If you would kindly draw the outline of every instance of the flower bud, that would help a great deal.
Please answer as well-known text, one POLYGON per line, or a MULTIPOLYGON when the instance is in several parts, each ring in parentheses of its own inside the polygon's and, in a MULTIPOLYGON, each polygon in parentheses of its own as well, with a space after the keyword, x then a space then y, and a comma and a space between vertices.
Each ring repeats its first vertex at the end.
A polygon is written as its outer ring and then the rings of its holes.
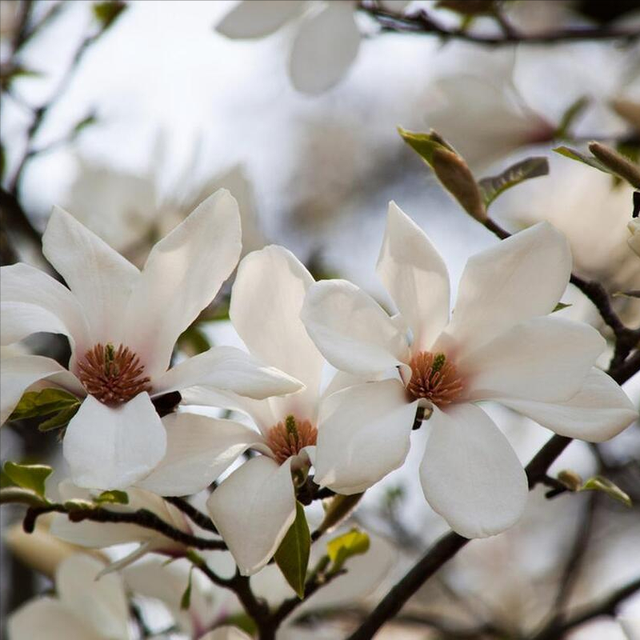
POLYGON ((583 482, 581 477, 575 472, 571 470, 563 470, 558 473, 557 478, 560 482, 566 486, 570 491, 576 491, 580 489, 583 482))
POLYGON ((434 150, 432 158, 432 167, 438 178, 443 185, 469 214, 480 222, 484 222, 487 218, 485 205, 478 185, 471 171, 466 163, 460 156, 453 152, 441 147, 434 150))
POLYGON ((593 155, 603 164, 613 172, 631 184, 635 188, 640 189, 640 168, 627 158, 610 147, 594 141, 589 144, 589 148, 593 155))

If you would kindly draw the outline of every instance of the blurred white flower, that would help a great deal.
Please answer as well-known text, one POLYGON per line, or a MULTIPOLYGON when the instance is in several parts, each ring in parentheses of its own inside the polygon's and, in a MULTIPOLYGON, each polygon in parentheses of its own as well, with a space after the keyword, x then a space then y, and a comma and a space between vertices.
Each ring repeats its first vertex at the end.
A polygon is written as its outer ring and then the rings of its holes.
POLYGON ((61 563, 56 572, 56 596, 43 596, 30 601, 8 618, 9 640, 31 640, 45 637, 49 640, 128 640, 132 637, 129 630, 129 610, 122 579, 118 574, 112 574, 96 579, 104 568, 104 564, 83 554, 78 554, 68 558, 61 563))
POLYGON ((68 335, 72 351, 68 371, 50 358, 28 355, 2 359, 2 423, 7 419, 25 390, 43 378, 84 399, 66 430, 62 449, 77 486, 100 489, 124 488, 144 478, 163 458, 166 448, 166 432, 152 399, 199 384, 215 386, 259 399, 300 389, 300 383, 274 369, 263 366, 245 352, 229 347, 216 347, 168 369, 176 340, 213 298, 235 266, 240 253, 240 222, 236 200, 223 189, 203 202, 193 213, 153 248, 142 272, 62 209, 55 207, 43 237, 43 253, 69 285, 69 289, 39 270, 23 263, 2 268, 2 344, 12 344, 38 331, 68 335))
POLYGON ((640 219, 636 218, 628 223, 628 229, 632 236, 628 239, 628 243, 632 250, 640 257, 640 219))
MULTIPOLYGON (((296 31, 291 48, 289 63, 289 74, 294 87, 301 92, 309 94, 319 94, 336 85, 346 74, 356 58, 360 47, 361 37, 355 17, 357 2, 350 0, 317 1, 307 0, 263 0, 259 2, 242 0, 222 20, 216 28, 219 33, 234 39, 258 38, 271 35, 289 23, 295 22, 296 31)), ((387 0, 381 3, 390 11, 401 12, 410 2, 402 0, 387 0)))
POLYGON ((477 403, 492 400, 527 416, 559 434, 591 441, 603 441, 619 433, 637 417, 636 409, 618 385, 593 364, 606 345, 599 333, 589 326, 546 315, 552 312, 566 289, 571 271, 571 255, 565 238, 550 225, 544 222, 470 258, 460 282, 455 312, 449 317, 450 290, 447 267, 425 234, 392 202, 377 272, 401 313, 391 319, 373 299, 349 282, 332 280, 311 286, 301 315, 310 335, 329 363, 342 371, 375 381, 337 392, 326 400, 319 421, 315 465, 317 482, 341 493, 359 493, 402 465, 409 449, 411 432, 418 408, 427 413, 430 434, 420 470, 422 489, 429 504, 460 534, 472 538, 492 535, 511 527, 523 513, 528 490, 526 475, 509 442, 477 403))

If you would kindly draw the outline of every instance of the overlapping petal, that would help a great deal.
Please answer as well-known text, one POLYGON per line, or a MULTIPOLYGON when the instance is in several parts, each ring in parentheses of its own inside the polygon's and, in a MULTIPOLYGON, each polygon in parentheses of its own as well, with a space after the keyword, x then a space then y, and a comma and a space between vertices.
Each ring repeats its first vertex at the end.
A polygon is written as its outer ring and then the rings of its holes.
POLYGON ((403 365, 409 358, 409 350, 406 337, 389 315, 366 293, 348 281, 339 280, 317 282, 309 289, 301 316, 309 334, 324 357, 336 368, 358 376, 374 376, 390 368, 403 365))
POLYGON ((296 503, 290 468, 290 459, 280 466, 271 458, 260 455, 245 463, 218 486, 207 501, 210 516, 226 542, 242 574, 251 575, 266 565, 275 552, 295 518, 296 503))
POLYGON ((167 416, 162 420, 167 433, 167 453, 159 465, 144 479, 138 483, 139 487, 164 496, 176 496, 191 495, 205 489, 245 451, 253 445, 262 444, 263 440, 260 434, 244 425, 230 420, 215 419, 200 415, 188 413, 176 413, 167 416))
POLYGON ((602 371, 593 367, 579 391, 569 399, 563 402, 541 402, 524 398, 499 398, 498 402, 536 421, 541 425, 550 429, 557 434, 590 442, 603 442, 617 435, 638 418, 638 412, 624 391, 612 378, 602 371))
POLYGON ((314 464, 316 471, 315 481, 340 493, 351 494, 363 491, 403 464, 410 447, 410 435, 418 405, 418 401, 408 402, 403 384, 397 380, 386 380, 354 386, 334 394, 325 400, 318 427, 318 439, 314 464))
POLYGON ((560 299, 568 284, 571 270, 571 255, 566 238, 549 224, 543 222, 502 241, 494 247, 481 252, 469 259, 461 278, 455 310, 447 332, 455 338, 461 356, 482 345, 521 321, 551 313, 560 299))
POLYGON ((241 251, 241 239, 240 218, 237 203, 227 190, 221 189, 203 202, 169 234, 154 246, 132 293, 125 318, 120 321, 127 328, 124 343, 140 356, 146 367, 146 373, 153 379, 167 370, 173 348, 178 337, 196 318, 199 313, 213 300, 223 282, 227 279, 235 267, 241 251))
POLYGON ((470 404, 458 404, 443 412, 436 408, 426 425, 430 431, 423 460, 420 467, 420 478, 424 494, 431 507, 445 519, 454 531, 465 537, 478 538, 497 534, 509 528, 516 523, 524 511, 528 492, 528 483, 523 467, 508 441, 488 416, 477 406, 470 404))
POLYGON ((216 27, 216 31, 231 39, 258 38, 272 34, 290 20, 300 13, 306 3, 306 0, 262 0, 258 2, 243 0, 234 7, 222 20, 216 27))
POLYGON ((103 404, 91 396, 87 397, 69 424, 63 442, 63 454, 70 467, 74 482, 81 487, 100 489, 123 489, 147 476, 162 459, 166 450, 166 431, 147 393, 143 392, 127 403, 114 407, 103 404))
POLYGON ((449 277, 445 263, 426 235, 395 203, 391 202, 389 206, 386 229, 377 267, 377 273, 412 331, 414 348, 428 349, 448 322, 450 297, 449 277))

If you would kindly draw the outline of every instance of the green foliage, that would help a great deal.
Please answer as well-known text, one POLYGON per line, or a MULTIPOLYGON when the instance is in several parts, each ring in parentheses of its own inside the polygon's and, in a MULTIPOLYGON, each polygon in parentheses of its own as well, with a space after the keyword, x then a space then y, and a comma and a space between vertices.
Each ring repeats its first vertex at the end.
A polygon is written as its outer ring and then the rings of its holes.
POLYGON ((109 28, 127 7, 125 2, 114 0, 112 1, 108 1, 98 2, 93 5, 93 12, 95 17, 101 25, 104 31, 109 28))
POLYGON ((103 491, 98 497, 93 500, 97 504, 120 504, 125 505, 129 504, 129 498, 127 493, 123 491, 115 490, 103 491))
POLYGON ((436 149, 442 148, 455 153, 455 150, 438 134, 432 130, 427 133, 419 133, 406 130, 398 126, 398 132, 402 138, 429 166, 433 166, 433 154, 436 149))
POLYGON ((306 574, 309 560, 311 541, 310 533, 303 506, 297 501, 296 506, 296 517, 275 554, 275 560, 283 575, 301 600, 304 596, 306 574))
POLYGON ((527 180, 549 174, 549 166, 546 157, 531 157, 510 166, 500 174, 496 176, 481 179, 478 183, 481 191, 484 203, 487 207, 500 195, 505 191, 527 180))
POLYGON ((333 562, 332 571, 334 573, 340 570, 348 559, 354 556, 364 554, 369 550, 370 544, 370 540, 368 535, 355 528, 347 533, 335 538, 327 543, 327 550, 329 558, 333 562))
POLYGON ((182 333, 178 340, 178 345, 190 354, 197 355, 210 349, 211 345, 206 335, 198 325, 199 324, 193 324, 182 333))
POLYGON ((53 388, 47 388, 40 391, 25 392, 8 420, 18 420, 30 418, 51 416, 39 425, 40 431, 45 431, 66 426, 78 410, 81 404, 80 400, 73 395, 61 389, 53 388))
POLYGON ((606 173, 611 173, 607 168, 607 167, 594 157, 585 154, 565 146, 559 146, 561 147, 554 148, 553 151, 568 158, 582 163, 606 173))
POLYGON ((600 491, 606 494, 610 497, 620 502, 631 509, 632 503, 630 496, 609 479, 598 475, 587 480, 579 490, 580 491, 600 491))
POLYGON ((37 507, 46 505, 48 501, 44 498, 40 496, 35 492, 29 489, 25 489, 13 486, 0 489, 0 504, 17 503, 37 507))
POLYGON ((438 0, 435 6, 439 9, 447 9, 466 16, 491 15, 496 13, 498 4, 496 0, 438 0))
POLYGON ((44 465, 23 465, 9 461, 4 464, 3 469, 4 473, 16 486, 33 491, 38 496, 44 498, 45 494, 45 485, 46 479, 50 476, 53 471, 51 467, 44 465))
POLYGON ((582 96, 569 106, 563 115, 554 134, 554 138, 563 138, 568 136, 571 128, 575 122, 585 110, 589 103, 589 98, 586 96, 582 96))
POLYGON ((552 312, 553 313, 563 310, 563 309, 571 307, 573 305, 570 303, 566 303, 558 302, 554 308, 552 312))
POLYGON ((191 567, 188 577, 188 581, 187 586, 181 597, 180 606, 181 610, 187 610, 190 608, 192 587, 192 579, 193 567, 191 567))
POLYGON ((243 612, 232 615, 226 618, 225 623, 227 625, 234 626, 240 629, 246 633, 251 637, 256 637, 258 632, 258 627, 254 619, 249 616, 248 614, 243 612))

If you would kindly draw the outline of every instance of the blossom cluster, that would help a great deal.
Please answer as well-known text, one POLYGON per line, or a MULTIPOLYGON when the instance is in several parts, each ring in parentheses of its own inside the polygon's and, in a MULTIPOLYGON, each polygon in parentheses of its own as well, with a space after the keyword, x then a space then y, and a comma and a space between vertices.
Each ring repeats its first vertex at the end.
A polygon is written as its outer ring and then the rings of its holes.
MULTIPOLYGON (((523 513, 528 491, 526 475, 513 448, 482 406, 495 401, 561 435, 599 443, 616 435, 637 418, 637 412, 621 388, 595 364, 607 345, 595 328, 552 315, 570 281, 571 255, 565 237, 548 223, 540 223, 470 258, 463 272, 454 309, 450 311, 450 284, 446 266, 427 235, 392 201, 376 271, 397 308, 392 315, 353 283, 342 280, 316 281, 302 263, 284 247, 272 246, 250 253, 237 265, 241 250, 241 226, 237 203, 228 191, 220 189, 155 246, 141 271, 61 208, 54 209, 43 238, 43 253, 67 285, 24 263, 2 268, 2 345, 10 345, 40 331, 67 335, 72 350, 67 368, 44 356, 19 353, 2 359, 2 422, 10 418, 26 392, 44 388, 61 390, 73 397, 77 406, 64 431, 62 449, 71 474, 70 498, 97 491, 124 490, 172 508, 157 497, 193 495, 222 479, 207 499, 206 509, 243 575, 256 574, 271 560, 296 518, 298 499, 312 477, 316 486, 344 495, 360 494, 405 463, 414 430, 428 431, 419 479, 427 502, 462 536, 473 538, 494 535, 514 525, 523 513), (213 299, 237 266, 230 301, 230 321, 248 350, 219 346, 176 363, 172 357, 177 339, 213 299), (193 409, 204 406, 227 409, 236 419, 210 417, 193 409), (328 362, 334 373, 327 385, 328 362)), ((125 539, 141 542, 139 555, 153 549, 176 554, 174 542, 128 532, 125 539)), ((190 531, 181 512, 164 514, 179 529, 190 531)), ((60 516, 59 529, 96 526, 90 523, 74 524, 60 516)))

